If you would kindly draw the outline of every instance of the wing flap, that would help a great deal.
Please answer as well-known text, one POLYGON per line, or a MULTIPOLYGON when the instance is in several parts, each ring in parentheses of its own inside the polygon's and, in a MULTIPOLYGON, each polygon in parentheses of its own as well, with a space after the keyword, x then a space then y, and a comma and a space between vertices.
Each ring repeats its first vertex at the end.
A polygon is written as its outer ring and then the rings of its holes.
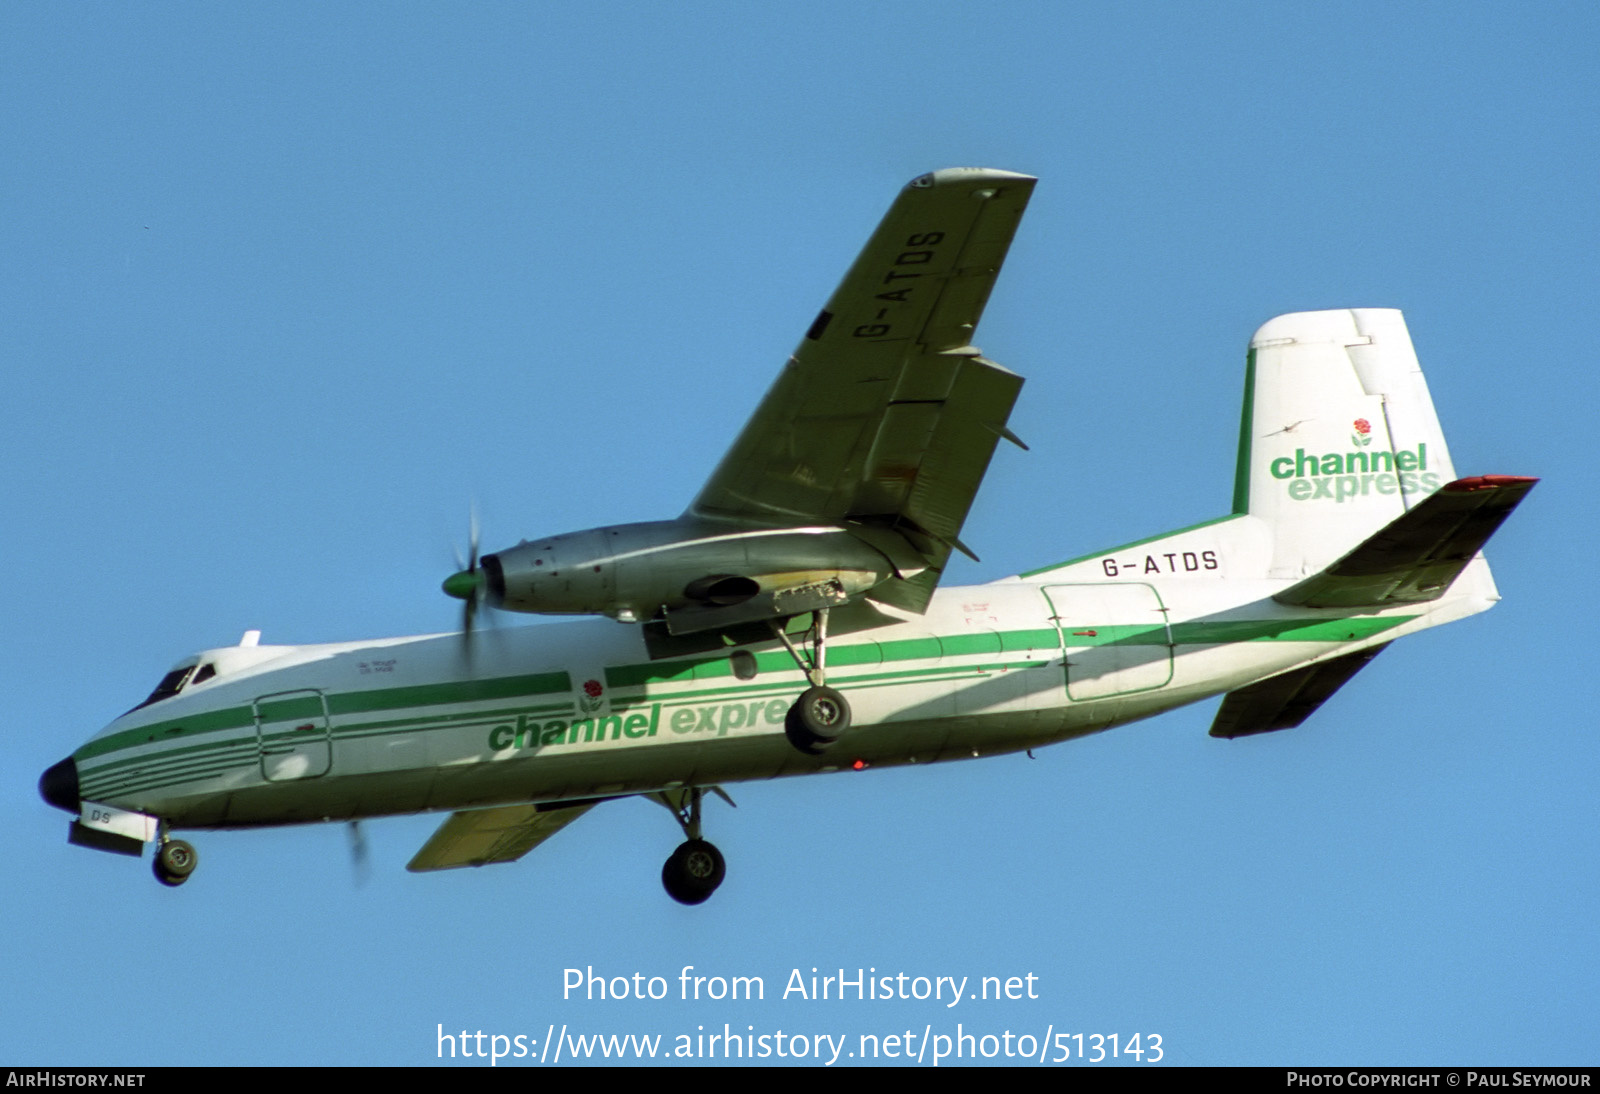
POLYGON ((894 405, 881 433, 868 462, 867 478, 850 519, 860 524, 894 530, 913 546, 928 564, 925 571, 896 578, 875 587, 868 596, 918 612, 925 610, 963 526, 1023 383, 1020 377, 980 357, 963 357, 944 401, 894 405))
POLYGON ((903 511, 905 516, 944 542, 953 543, 960 532, 1022 386, 1022 378, 980 357, 964 360, 948 398, 943 404, 903 511))
POLYGON ((1283 604, 1320 608, 1382 607, 1393 604, 1421 603, 1439 599, 1538 480, 1534 477, 1484 476, 1452 481, 1398 517, 1325 569, 1273 597, 1283 604))
POLYGON ((408 863, 408 871, 421 872, 516 861, 599 803, 592 801, 576 803, 541 803, 454 812, 408 863))
POLYGON ((1385 643, 1277 675, 1227 693, 1209 732, 1211 736, 1226 739, 1297 727, 1389 644, 1385 643))

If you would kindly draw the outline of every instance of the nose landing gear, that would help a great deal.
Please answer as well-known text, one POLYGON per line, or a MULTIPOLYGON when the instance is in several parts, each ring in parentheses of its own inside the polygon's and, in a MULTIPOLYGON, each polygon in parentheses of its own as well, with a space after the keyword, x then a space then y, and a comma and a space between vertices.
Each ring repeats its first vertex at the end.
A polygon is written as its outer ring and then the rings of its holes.
POLYGON ((724 858, 714 845, 702 839, 690 839, 679 846, 665 862, 662 872, 663 887, 674 900, 687 905, 697 905, 708 899, 725 877, 726 867, 724 858))
MULTIPOLYGON (((706 901, 725 879, 726 865, 721 852, 712 844, 702 838, 700 816, 704 787, 689 787, 655 794, 651 798, 671 810, 687 838, 666 861, 662 870, 663 887, 671 898, 686 905, 697 905, 706 901)), ((711 787, 712 791, 732 805, 732 801, 720 787, 711 787)))
POLYGON ((157 880, 166 886, 175 887, 184 883, 195 869, 198 863, 198 855, 192 845, 185 841, 168 839, 163 835, 157 847, 152 864, 153 871, 157 880))

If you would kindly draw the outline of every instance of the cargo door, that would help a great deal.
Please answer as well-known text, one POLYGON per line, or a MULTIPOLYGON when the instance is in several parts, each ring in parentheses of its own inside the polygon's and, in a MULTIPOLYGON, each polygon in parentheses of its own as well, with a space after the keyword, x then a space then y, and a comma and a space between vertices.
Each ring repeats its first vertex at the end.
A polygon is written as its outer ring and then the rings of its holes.
POLYGON ((1162 688, 1172 680, 1172 641, 1166 610, 1155 588, 1145 583, 1108 583, 1045 586, 1043 590, 1062 640, 1068 698, 1075 701, 1085 701, 1162 688))

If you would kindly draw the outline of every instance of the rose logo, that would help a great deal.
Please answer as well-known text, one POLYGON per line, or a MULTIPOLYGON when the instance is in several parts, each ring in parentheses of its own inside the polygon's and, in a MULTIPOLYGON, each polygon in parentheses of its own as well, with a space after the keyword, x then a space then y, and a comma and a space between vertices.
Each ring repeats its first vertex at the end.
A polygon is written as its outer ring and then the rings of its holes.
POLYGON ((591 698, 599 698, 603 691, 602 685, 596 680, 590 678, 583 686, 585 693, 591 698))
POLYGON ((1366 446, 1370 444, 1372 439, 1371 432, 1372 427, 1369 421, 1363 418, 1358 418, 1353 423, 1352 442, 1358 446, 1366 446))
POLYGON ((589 679, 582 686, 583 694, 579 696, 578 704, 581 711, 587 714, 592 714, 598 711, 603 705, 601 697, 603 693, 603 688, 599 680, 589 679))

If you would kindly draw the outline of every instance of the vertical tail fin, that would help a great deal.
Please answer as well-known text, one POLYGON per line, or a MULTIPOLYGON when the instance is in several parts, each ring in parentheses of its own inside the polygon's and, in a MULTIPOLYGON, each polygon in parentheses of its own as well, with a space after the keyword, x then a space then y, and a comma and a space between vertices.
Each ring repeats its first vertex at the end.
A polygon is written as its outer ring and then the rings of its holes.
POLYGON ((1428 389, 1401 312, 1390 309, 1348 309, 1283 315, 1263 325, 1250 342, 1234 509, 1267 520, 1275 532, 1269 577, 1300 578, 1318 572, 1456 476, 1428 389))

